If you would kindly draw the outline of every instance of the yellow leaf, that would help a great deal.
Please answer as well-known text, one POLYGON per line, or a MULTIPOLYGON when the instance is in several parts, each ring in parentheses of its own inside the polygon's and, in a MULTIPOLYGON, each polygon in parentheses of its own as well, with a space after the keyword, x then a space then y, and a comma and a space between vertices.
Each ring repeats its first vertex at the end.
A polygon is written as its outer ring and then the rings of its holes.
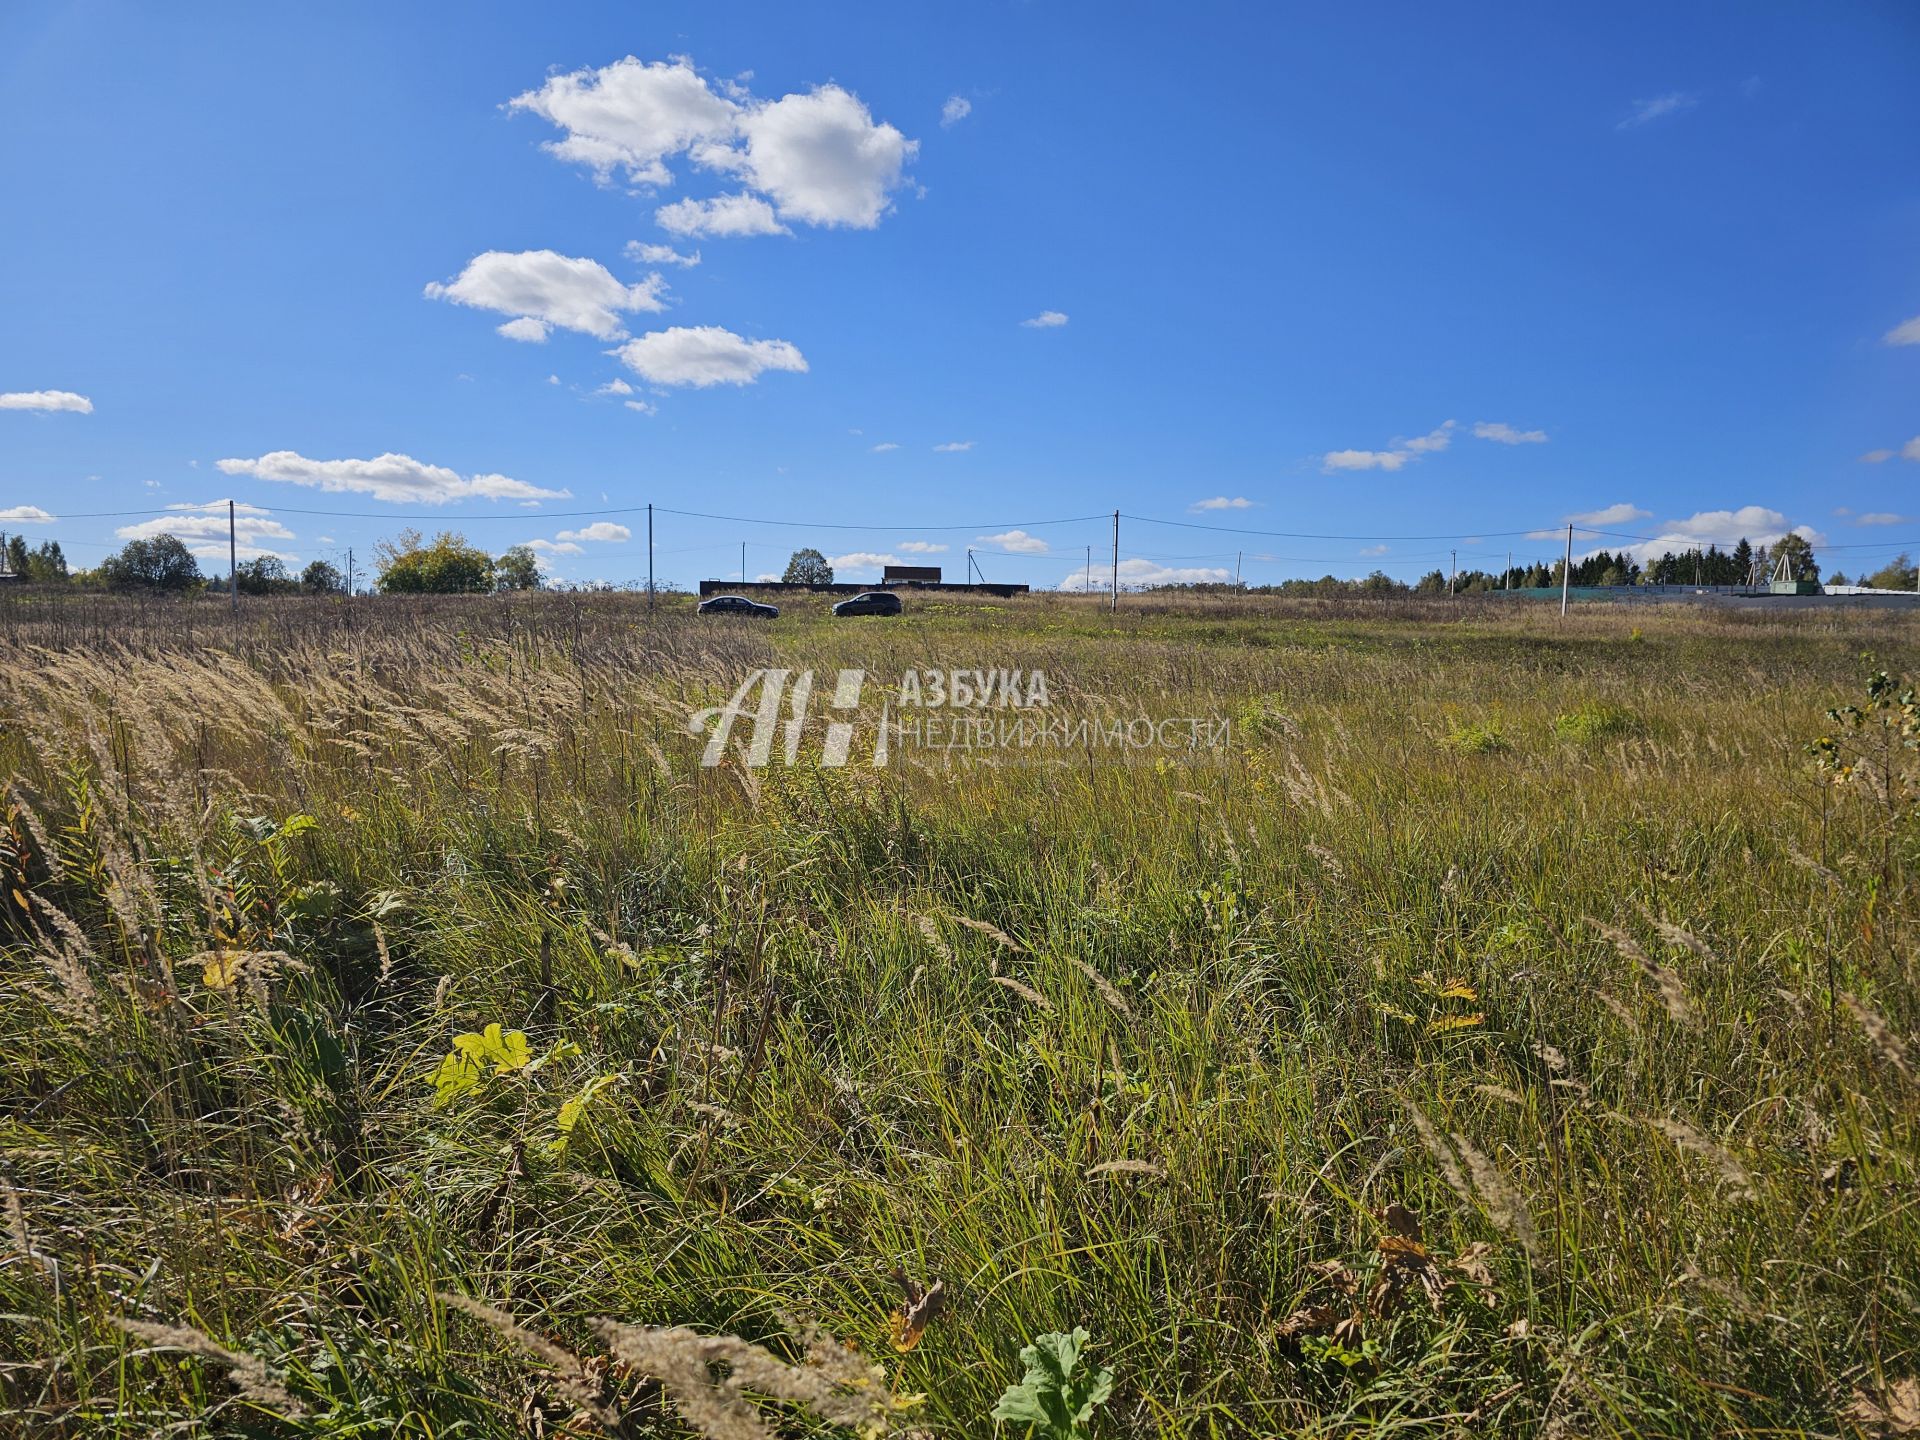
POLYGON ((1477 1012, 1467 1014, 1456 1014, 1436 1016, 1429 1020, 1426 1027, 1429 1034, 1436 1034, 1481 1025, 1484 1021, 1484 1014, 1477 1012))
POLYGON ((248 956, 247 951, 233 952, 209 952, 205 957, 202 971, 203 981, 210 989, 229 989, 237 981, 248 956))

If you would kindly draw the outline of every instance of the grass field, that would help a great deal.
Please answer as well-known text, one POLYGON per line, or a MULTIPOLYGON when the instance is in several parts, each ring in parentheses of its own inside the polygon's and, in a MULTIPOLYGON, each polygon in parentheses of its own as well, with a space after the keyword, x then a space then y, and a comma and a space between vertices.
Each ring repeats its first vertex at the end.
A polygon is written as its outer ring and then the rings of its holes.
POLYGON ((1086 1327, 1085 1370, 1112 1370, 1111 1396, 1053 1435, 1893 1433, 1920 1420, 1920 1117, 1912 751, 1834 726, 1827 707, 1866 702, 1868 670, 1920 671, 1920 624, 1904 616, 1462 605, 1156 601, 920 605, 900 621, 834 622, 803 604, 774 625, 705 621, 629 598, 259 604, 233 626, 219 606, 9 601, 0 653, 0 939, 1 1408, 17 1435, 545 1436, 818 1433, 981 1435, 1036 1337, 1086 1327), (798 765, 705 767, 685 721, 767 665, 895 679, 912 668, 1042 670, 1059 715, 1223 717, 1231 744, 1206 756, 893 752, 886 767, 815 763, 828 708, 816 700, 798 765), (1873 748, 1845 784, 1824 784, 1806 747, 1826 734, 1873 748), (913 1348, 892 1271, 940 1293, 913 1348))

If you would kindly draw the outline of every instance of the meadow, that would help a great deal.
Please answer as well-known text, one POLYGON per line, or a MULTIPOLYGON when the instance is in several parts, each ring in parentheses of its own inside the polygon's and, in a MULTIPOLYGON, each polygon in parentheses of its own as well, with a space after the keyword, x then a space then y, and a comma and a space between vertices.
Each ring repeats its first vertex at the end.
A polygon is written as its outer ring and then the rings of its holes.
POLYGON ((27 1436, 1038 1436, 1903 1434, 1920 1427, 1920 1082, 1913 703, 1869 674, 1920 674, 1920 616, 1500 603, 1129 598, 916 603, 901 620, 835 621, 803 601, 774 624, 696 620, 685 597, 524 597, 222 603, 5 596, 0 656, 0 1431, 27 1436), (1204 755, 893 751, 886 766, 818 764, 826 703, 808 712, 796 764, 748 765, 744 725, 716 767, 686 721, 761 667, 866 671, 875 703, 909 670, 1040 670, 1062 716, 1219 716, 1231 740, 1204 755))

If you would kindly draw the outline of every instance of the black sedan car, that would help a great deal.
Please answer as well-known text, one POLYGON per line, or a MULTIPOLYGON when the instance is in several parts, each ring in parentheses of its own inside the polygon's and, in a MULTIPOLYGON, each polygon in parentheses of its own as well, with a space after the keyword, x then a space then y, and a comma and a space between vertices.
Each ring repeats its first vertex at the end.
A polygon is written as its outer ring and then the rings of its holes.
POLYGON ((832 609, 835 616, 879 615, 884 616, 899 615, 902 611, 902 605, 899 595, 889 591, 870 591, 858 594, 834 605, 832 609))
POLYGON ((768 619, 777 618, 780 613, 778 607, 736 595, 721 595, 702 600, 697 607, 697 613, 704 615, 728 615, 768 619))

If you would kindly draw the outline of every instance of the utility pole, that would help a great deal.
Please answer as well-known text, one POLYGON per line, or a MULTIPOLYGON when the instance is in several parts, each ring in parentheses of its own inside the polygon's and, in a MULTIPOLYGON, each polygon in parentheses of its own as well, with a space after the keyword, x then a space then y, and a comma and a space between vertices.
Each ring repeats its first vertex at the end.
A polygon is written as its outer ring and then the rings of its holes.
POLYGON ((1448 593, 1450 597, 1454 595, 1457 572, 1457 550, 1450 550, 1450 569, 1448 587, 1448 593))
POLYGON ((346 562, 346 594, 350 599, 354 594, 355 566, 355 558, 353 549, 349 547, 347 551, 346 562))
POLYGON ((1243 552, 1236 552, 1235 585, 1236 590, 1241 587, 1241 572, 1243 556, 1243 552))
POLYGON ((1091 546, 1089 542, 1086 549, 1085 590, 1090 593, 1091 589, 1091 546))
POLYGON ((237 617, 237 533, 234 501, 230 498, 228 503, 229 507, 230 575, 229 583, 230 595, 230 612, 237 617))
POLYGON ((1573 534, 1573 526, 1570 522, 1567 528, 1566 550, 1563 566, 1563 587, 1561 617, 1566 618, 1570 588, 1571 557, 1573 534))
POLYGON ((1510 549, 1507 553, 1506 569, 1503 575, 1503 589, 1509 590, 1513 588, 1511 583, 1512 575, 1512 554, 1510 549))
POLYGON ((655 608, 654 548, 653 506, 650 502, 647 507, 648 561, 648 597, 650 614, 655 608))
POLYGON ((741 544, 741 572, 743 585, 747 584, 747 563, 746 554, 747 544, 744 540, 741 544))
POLYGON ((1120 520, 1120 512, 1116 509, 1113 515, 1112 584, 1110 607, 1110 612, 1117 613, 1119 548, 1120 520))

